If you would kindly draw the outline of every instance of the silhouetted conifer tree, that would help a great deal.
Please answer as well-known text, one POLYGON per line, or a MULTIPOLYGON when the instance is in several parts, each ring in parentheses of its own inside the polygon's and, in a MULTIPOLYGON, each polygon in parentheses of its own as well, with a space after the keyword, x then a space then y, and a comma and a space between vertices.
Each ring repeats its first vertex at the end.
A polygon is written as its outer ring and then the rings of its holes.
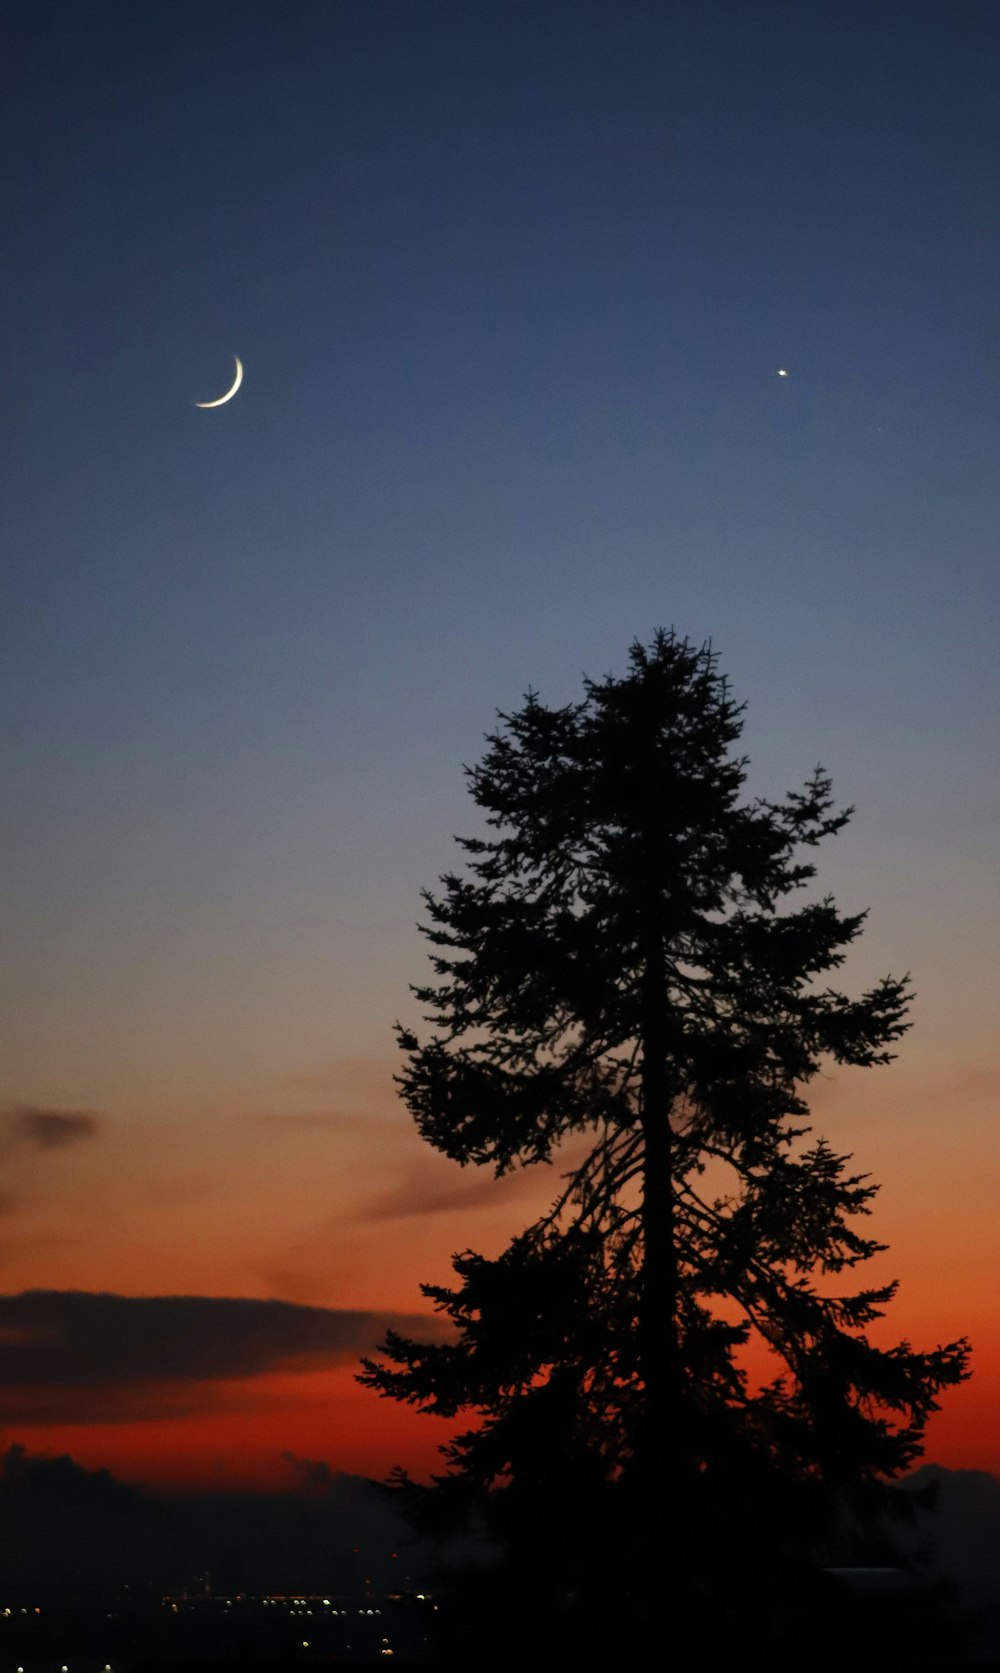
POLYGON ((847 1530, 884 1511, 892 1479, 914 1462, 939 1390, 967 1375, 963 1342, 925 1351, 876 1345, 867 1334, 896 1286, 853 1287, 843 1279, 884 1246, 857 1229, 877 1189, 811 1129, 802 1089, 824 1062, 884 1065, 907 1025, 908 981, 888 977, 856 999, 827 984, 865 921, 807 889, 816 872, 806 853, 845 825, 822 769, 781 802, 743 800, 747 761, 732 753, 743 723, 714 653, 667 632, 632 647, 627 675, 586 682, 582 701, 551 710, 534 693, 502 723, 468 780, 491 835, 459 840, 469 865, 426 896, 435 983, 415 990, 434 1029, 425 1039, 401 1027, 402 1093, 425 1139, 452 1159, 496 1170, 562 1159, 565 1186, 551 1210, 492 1260, 467 1250, 454 1258, 455 1286, 422 1286, 455 1327, 452 1340, 424 1343, 389 1332, 382 1361, 365 1361, 363 1383, 433 1413, 474 1419, 446 1450, 447 1470, 430 1489, 396 1478, 421 1525, 445 1528, 474 1512, 502 1542, 506 1563, 475 1586, 507 1585, 507 1613, 544 1653, 616 1655, 678 1632, 671 1595, 700 1608, 703 1639, 725 1647, 713 1598, 720 1588, 736 1610, 733 1643, 782 1645, 803 1612, 821 1634, 817 1569, 842 1551, 847 1530), (743 1348, 754 1340, 771 1351, 775 1374, 765 1387, 748 1375, 743 1348))

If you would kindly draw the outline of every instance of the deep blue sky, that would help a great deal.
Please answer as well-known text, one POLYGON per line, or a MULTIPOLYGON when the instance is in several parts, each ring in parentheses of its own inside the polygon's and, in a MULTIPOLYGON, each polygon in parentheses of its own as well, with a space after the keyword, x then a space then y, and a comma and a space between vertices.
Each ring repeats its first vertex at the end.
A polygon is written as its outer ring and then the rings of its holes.
MULTIPOLYGON (((133 1135, 154 1117, 196 1123, 223 1178, 211 1113, 269 1109, 361 1061, 391 1057, 390 1025, 425 970, 417 889, 455 861, 449 835, 470 825, 462 777, 494 715, 533 685, 551 702, 576 697, 581 674, 622 670, 629 642, 663 625, 715 643, 747 711, 752 789, 785 791, 822 759, 859 814, 823 870, 849 907, 874 907, 858 977, 911 967, 922 999, 898 1083, 927 1093, 924 1134, 941 1115, 927 1088, 956 1086, 983 1190, 1000 1169, 969 1112, 996 1067, 998 592, 998 275, 1000 268, 1000 13, 992 1, 542 0, 8 1, 0 43, 3 264, 0 322, 5 968, 7 1100, 102 1112, 133 1135), (195 409, 227 388, 238 353, 246 382, 227 407, 195 409)), ((44 1255, 15 1281, 66 1282, 44 1255)), ((923 1187, 929 1193, 950 1161, 929 1151, 923 1187)))
MULTIPOLYGON (((995 795, 1000 19, 992 5, 600 3, 33 4, 7 12, 1 148, 5 161, 2 407, 9 877, 67 954, 122 911, 210 918, 229 894, 281 916, 287 894, 305 889, 304 914, 390 911, 450 858, 441 841, 463 814, 460 772, 493 715, 532 683, 561 700, 662 623, 716 643, 752 713, 750 738, 761 769, 798 777, 822 754, 852 797, 905 811, 898 840, 912 845, 920 793, 995 795), (226 409, 193 408, 228 387, 234 353, 246 363, 245 387, 226 409)), ((133 955, 111 936, 107 952, 121 973, 133 955)))

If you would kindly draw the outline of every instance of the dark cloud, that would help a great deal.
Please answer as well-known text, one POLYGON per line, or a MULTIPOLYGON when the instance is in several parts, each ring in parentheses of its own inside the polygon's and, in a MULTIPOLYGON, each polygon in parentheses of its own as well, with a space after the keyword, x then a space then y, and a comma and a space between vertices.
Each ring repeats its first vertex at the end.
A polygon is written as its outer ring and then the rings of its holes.
POLYGON ((106 1468, 90 1472, 67 1455, 53 1456, 30 1454, 23 1445, 13 1444, 0 1457, 0 1500, 17 1502, 30 1498, 43 1498, 67 1506, 92 1508, 121 1515, 149 1513, 150 1503, 137 1489, 116 1480, 106 1468))
POLYGON ((100 1129, 100 1120, 93 1112, 59 1110, 26 1105, 17 1105, 0 1112, 0 1129, 6 1136, 9 1143, 38 1151, 49 1151, 63 1148, 95 1136, 100 1129))
MULTIPOLYGON (((185 1296, 134 1297, 88 1292, 32 1291, 0 1297, 0 1421, 46 1423, 135 1420, 202 1410, 214 1404, 212 1384, 247 1380, 275 1370, 309 1370, 350 1363, 377 1346, 389 1324, 424 1337, 440 1331, 438 1320, 300 1305, 283 1301, 185 1296)), ((252 1387, 244 1391, 255 1404, 252 1387)))
POLYGON ((89 1471, 66 1455, 55 1457, 28 1452, 23 1446, 11 1445, 0 1457, 0 1568, 9 1595, 52 1603, 67 1596, 113 1592, 123 1585, 150 1584, 154 1579, 171 1577, 172 1532, 166 1512, 140 1492, 114 1478, 106 1469, 89 1471))
POLYGON ((371 1577, 379 1588, 400 1583, 402 1567, 414 1575, 419 1556, 382 1490, 322 1463, 285 1454, 289 1490, 277 1493, 207 1493, 168 1497, 133 1488, 103 1470, 87 1470, 68 1455, 49 1457, 14 1445, 0 1456, 0 1564, 6 1596, 19 1595, 57 1603, 61 1598, 118 1594, 125 1583, 140 1597, 176 1590, 208 1569, 218 1590, 356 1590, 361 1577, 371 1577))
POLYGON ((327 1495, 335 1486, 339 1475, 327 1461, 304 1458, 289 1450, 284 1450, 281 1455, 291 1474, 295 1490, 310 1495, 327 1495))

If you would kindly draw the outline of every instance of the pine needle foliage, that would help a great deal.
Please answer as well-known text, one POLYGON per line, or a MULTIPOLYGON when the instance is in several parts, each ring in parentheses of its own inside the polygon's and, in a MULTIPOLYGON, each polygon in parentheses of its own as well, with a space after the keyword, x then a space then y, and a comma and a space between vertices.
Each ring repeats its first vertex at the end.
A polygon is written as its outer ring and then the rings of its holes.
POLYGON ((455 1329, 449 1340, 422 1343, 391 1331, 360 1379, 384 1395, 469 1424, 446 1449, 446 1471, 425 1489, 399 1474, 395 1482, 424 1526, 444 1527, 476 1506, 526 1572, 537 1558, 571 1600, 592 1584, 644 1572, 633 1530, 656 1511, 672 1567, 697 1589, 725 1549, 732 1571, 766 1550, 770 1565, 833 1553, 845 1525, 883 1509, 891 1482, 914 1462, 940 1391, 968 1374, 964 1341, 924 1351, 875 1345, 869 1330, 894 1296, 894 1283, 858 1284, 855 1271, 885 1248, 864 1228, 877 1187, 812 1130, 803 1090, 824 1064, 884 1066, 908 1025, 909 979, 888 977, 853 999, 831 981, 866 920, 816 892, 811 851, 846 825, 822 768, 780 802, 744 797, 748 760, 734 752, 744 722, 713 651, 661 630, 649 646, 633 643, 626 675, 585 682, 582 701, 549 709, 533 691, 499 726, 467 779, 488 834, 459 840, 467 864, 424 895, 434 981, 416 989, 430 1031, 397 1030, 405 1064, 398 1084, 423 1138, 450 1158, 496 1171, 556 1161, 566 1169, 557 1201, 493 1260, 468 1250, 454 1257, 455 1284, 422 1288, 455 1329), (765 1344, 775 1373, 764 1386, 747 1371, 747 1344, 765 1344))

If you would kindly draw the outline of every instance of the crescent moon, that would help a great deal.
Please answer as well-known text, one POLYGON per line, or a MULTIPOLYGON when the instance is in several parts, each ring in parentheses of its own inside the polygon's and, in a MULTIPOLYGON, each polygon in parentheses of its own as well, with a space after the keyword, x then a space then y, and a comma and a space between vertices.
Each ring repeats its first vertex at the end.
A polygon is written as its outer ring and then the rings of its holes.
POLYGON ((207 402, 195 402, 196 407, 205 409, 218 407, 230 401, 240 388, 243 377, 243 367, 239 357, 234 356, 236 371, 235 379, 229 390, 221 397, 215 400, 207 402))

